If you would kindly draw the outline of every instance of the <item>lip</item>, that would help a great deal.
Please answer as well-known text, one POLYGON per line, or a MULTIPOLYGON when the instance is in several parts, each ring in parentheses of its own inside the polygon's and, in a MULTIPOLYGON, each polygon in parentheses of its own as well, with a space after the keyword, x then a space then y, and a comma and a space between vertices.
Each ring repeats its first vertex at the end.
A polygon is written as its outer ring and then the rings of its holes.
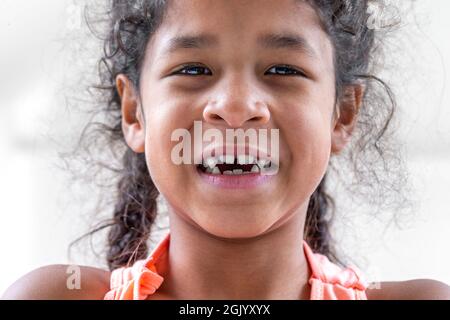
MULTIPOLYGON (((251 189, 260 187, 268 183, 274 179, 277 174, 250 173, 242 175, 229 175, 208 173, 201 170, 197 167, 193 166, 199 177, 203 182, 211 186, 223 189, 251 189)), ((248 144, 244 145, 232 144, 213 144, 203 149, 201 153, 196 155, 196 160, 202 163, 204 159, 221 155, 231 155, 235 156, 242 155, 250 155, 259 160, 264 159, 270 160, 278 169, 279 165, 279 158, 274 159, 273 160, 268 151, 248 144)))
POLYGON ((226 189, 249 189, 256 188, 270 182, 276 175, 264 175, 259 173, 255 173, 243 175, 215 175, 207 173, 195 168, 196 171, 202 181, 210 185, 221 188, 226 189))

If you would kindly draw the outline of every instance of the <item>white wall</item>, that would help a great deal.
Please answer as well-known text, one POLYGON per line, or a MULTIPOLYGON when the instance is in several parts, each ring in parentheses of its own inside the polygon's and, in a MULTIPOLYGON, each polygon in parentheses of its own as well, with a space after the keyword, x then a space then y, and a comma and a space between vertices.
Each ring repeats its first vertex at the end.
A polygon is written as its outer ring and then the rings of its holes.
MULTIPOLYGON (((79 13, 71 0, 12 1, 2 0, 0 4, 0 69, 2 73, 0 80, 0 187, 1 218, 0 227, 0 293, 19 276, 32 269, 45 264, 77 262, 102 265, 89 255, 84 256, 80 251, 75 261, 69 261, 66 252, 69 242, 86 230, 90 220, 87 209, 92 202, 93 186, 86 184, 82 193, 76 191, 79 186, 69 184, 67 176, 57 169, 59 151, 71 144, 74 130, 80 130, 80 118, 66 103, 67 90, 74 82, 73 74, 77 66, 82 66, 84 60, 76 60, 77 41, 68 40, 83 36, 77 27, 79 13)), ((450 234, 447 229, 450 225, 450 207, 448 202, 450 179, 450 86, 446 78, 449 73, 450 59, 449 20, 446 15, 450 8, 450 2, 443 0, 418 0, 415 25, 411 26, 409 35, 403 38, 401 46, 407 53, 398 52, 405 64, 387 73, 400 95, 403 118, 401 135, 408 146, 408 163, 417 197, 416 216, 407 221, 405 230, 389 228, 383 236, 363 219, 355 219, 356 229, 344 231, 360 234, 363 241, 357 246, 346 244, 345 252, 364 254, 366 259, 358 259, 372 279, 397 280, 416 278, 435 278, 450 284, 450 234)))

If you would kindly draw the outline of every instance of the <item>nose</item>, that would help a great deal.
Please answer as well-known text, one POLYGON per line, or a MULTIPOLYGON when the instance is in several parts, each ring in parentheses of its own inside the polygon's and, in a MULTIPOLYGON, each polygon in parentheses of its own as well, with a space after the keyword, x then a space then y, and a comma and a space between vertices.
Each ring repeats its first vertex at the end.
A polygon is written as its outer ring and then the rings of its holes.
POLYGON ((243 83, 243 81, 235 81, 225 89, 221 88, 220 93, 214 95, 215 99, 212 99, 205 108, 203 112, 203 117, 206 122, 215 125, 226 125, 232 128, 240 128, 247 124, 258 125, 262 125, 268 123, 271 117, 269 109, 267 105, 257 93, 255 89, 248 84, 243 83))

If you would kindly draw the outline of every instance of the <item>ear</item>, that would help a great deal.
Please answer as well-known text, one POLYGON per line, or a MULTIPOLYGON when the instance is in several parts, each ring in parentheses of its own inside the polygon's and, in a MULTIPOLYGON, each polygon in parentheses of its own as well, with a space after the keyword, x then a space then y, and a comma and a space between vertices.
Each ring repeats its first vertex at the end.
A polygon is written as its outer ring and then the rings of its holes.
POLYGON ((120 74, 116 77, 116 87, 121 100, 122 129, 126 143, 135 153, 145 153, 145 128, 143 115, 141 111, 140 102, 134 86, 127 76, 120 74))
POLYGON ((333 123, 332 139, 331 154, 340 154, 348 143, 349 143, 357 121, 357 117, 364 97, 365 87, 363 84, 353 84, 345 87, 343 96, 338 103, 337 108, 339 111, 333 123))

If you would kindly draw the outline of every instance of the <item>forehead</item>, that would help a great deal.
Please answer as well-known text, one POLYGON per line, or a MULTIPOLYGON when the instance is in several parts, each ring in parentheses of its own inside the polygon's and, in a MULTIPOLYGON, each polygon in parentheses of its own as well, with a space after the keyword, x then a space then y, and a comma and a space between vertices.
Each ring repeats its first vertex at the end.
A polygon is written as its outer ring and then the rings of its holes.
POLYGON ((278 26, 280 27, 292 24, 293 27, 300 24, 306 27, 309 25, 319 26, 320 22, 314 9, 305 0, 170 0, 166 23, 179 25, 203 27, 237 30, 242 31, 242 27, 249 27, 260 28, 268 24, 274 27, 278 26))
POLYGON ((315 10, 305 0, 171 0, 165 17, 162 24, 150 42, 157 45, 159 53, 165 55, 172 53, 173 49, 180 49, 188 47, 215 47, 234 46, 238 45, 242 48, 254 44, 269 48, 282 47, 294 49, 304 49, 307 54, 324 52, 328 38, 321 26, 320 20, 315 10), (192 36, 205 35, 209 35, 200 39, 192 39, 192 36), (281 40, 279 36, 289 36, 281 40))
POLYGON ((169 0, 169 6, 162 24, 155 36, 159 36, 159 40, 168 41, 173 37, 185 34, 196 34, 205 33, 214 34, 224 42, 230 37, 233 42, 240 41, 247 42, 262 34, 277 33, 286 33, 303 35, 312 37, 324 35, 319 18, 313 8, 303 0, 169 0))

